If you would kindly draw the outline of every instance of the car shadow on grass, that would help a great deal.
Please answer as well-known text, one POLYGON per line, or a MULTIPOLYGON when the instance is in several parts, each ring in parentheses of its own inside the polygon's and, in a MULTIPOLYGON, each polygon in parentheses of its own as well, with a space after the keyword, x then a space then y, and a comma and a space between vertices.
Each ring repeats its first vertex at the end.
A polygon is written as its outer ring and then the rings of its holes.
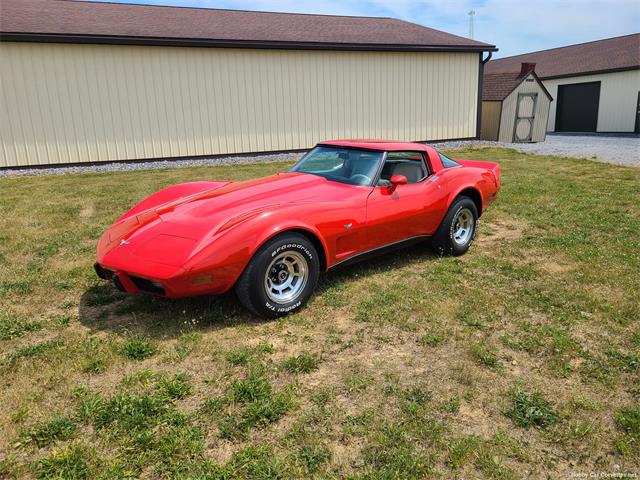
MULTIPOLYGON (((148 295, 126 295, 116 289, 111 283, 97 280, 82 294, 79 307, 79 321, 93 331, 106 331, 120 334, 127 333, 152 338, 175 338, 187 331, 199 330, 204 331, 223 329, 240 325, 257 326, 267 321, 256 316, 243 309, 234 293, 230 292, 220 296, 205 296, 181 299, 170 299, 148 295)), ((318 287, 315 294, 316 298, 331 288, 345 288, 356 279, 382 272, 397 269, 425 259, 433 260, 437 258, 426 242, 369 258, 365 261, 340 267, 321 276, 318 287)), ((304 309, 297 314, 304 315, 304 309)))
POLYGON ((148 295, 126 295, 116 290, 114 286, 106 282, 92 284, 81 296, 79 308, 79 321, 93 331, 106 331, 116 333, 126 333, 153 338, 174 338, 187 331, 200 330, 213 330, 242 325, 258 325, 262 320, 245 311, 238 303, 234 295, 230 293, 220 296, 205 296, 181 299, 170 299, 148 295))

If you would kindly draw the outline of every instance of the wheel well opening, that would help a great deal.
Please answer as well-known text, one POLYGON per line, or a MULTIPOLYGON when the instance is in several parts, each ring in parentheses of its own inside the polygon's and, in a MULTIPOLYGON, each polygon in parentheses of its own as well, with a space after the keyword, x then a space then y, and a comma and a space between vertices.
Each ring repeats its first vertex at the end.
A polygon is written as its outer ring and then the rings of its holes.
POLYGON ((458 196, 466 196, 472 199, 477 209, 478 213, 478 217, 480 217, 482 213, 482 199, 480 193, 476 190, 472 188, 468 188, 460 192, 458 196))
POLYGON ((320 265, 321 271, 326 271, 327 267, 327 263, 326 254, 322 243, 318 237, 313 233, 303 229, 291 229, 281 233, 287 233, 294 232, 302 235, 306 237, 314 246, 319 256, 320 265))

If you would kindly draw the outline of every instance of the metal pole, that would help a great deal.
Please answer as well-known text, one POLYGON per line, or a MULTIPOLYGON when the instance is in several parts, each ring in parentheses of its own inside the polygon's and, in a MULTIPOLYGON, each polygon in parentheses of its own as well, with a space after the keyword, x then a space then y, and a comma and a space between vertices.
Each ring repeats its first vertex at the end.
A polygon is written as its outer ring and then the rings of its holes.
POLYGON ((476 11, 472 10, 468 12, 469 18, 469 37, 470 39, 474 39, 474 18, 476 11))

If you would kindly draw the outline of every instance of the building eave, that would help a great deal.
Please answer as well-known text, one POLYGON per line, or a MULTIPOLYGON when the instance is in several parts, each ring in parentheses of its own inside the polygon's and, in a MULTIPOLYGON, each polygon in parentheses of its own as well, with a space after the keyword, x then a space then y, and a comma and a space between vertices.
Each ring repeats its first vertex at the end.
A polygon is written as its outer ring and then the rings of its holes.
POLYGON ((228 48, 244 48, 301 50, 373 51, 433 52, 453 52, 474 53, 499 50, 494 46, 474 46, 390 44, 365 44, 343 43, 267 41, 214 39, 155 37, 110 36, 106 35, 90 35, 80 34, 74 35, 64 34, 9 32, 0 32, 0 41, 11 42, 69 43, 80 44, 144 45, 153 46, 228 48))
POLYGON ((544 81, 547 80, 559 79, 577 77, 602 74, 615 73, 622 72, 640 70, 640 65, 636 66, 632 66, 598 70, 596 70, 564 74, 548 76, 539 76, 540 80, 544 81))

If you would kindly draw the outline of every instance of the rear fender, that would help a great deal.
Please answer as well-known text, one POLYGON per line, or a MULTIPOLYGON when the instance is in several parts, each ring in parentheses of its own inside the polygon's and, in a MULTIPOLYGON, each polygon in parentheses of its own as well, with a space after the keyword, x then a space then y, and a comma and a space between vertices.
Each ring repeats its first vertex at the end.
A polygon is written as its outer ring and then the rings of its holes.
POLYGON ((489 171, 493 177, 496 189, 499 190, 500 188, 500 175, 501 173, 500 164, 495 162, 481 161, 468 160, 464 160, 456 159, 455 161, 467 167, 472 167, 481 169, 489 171))

